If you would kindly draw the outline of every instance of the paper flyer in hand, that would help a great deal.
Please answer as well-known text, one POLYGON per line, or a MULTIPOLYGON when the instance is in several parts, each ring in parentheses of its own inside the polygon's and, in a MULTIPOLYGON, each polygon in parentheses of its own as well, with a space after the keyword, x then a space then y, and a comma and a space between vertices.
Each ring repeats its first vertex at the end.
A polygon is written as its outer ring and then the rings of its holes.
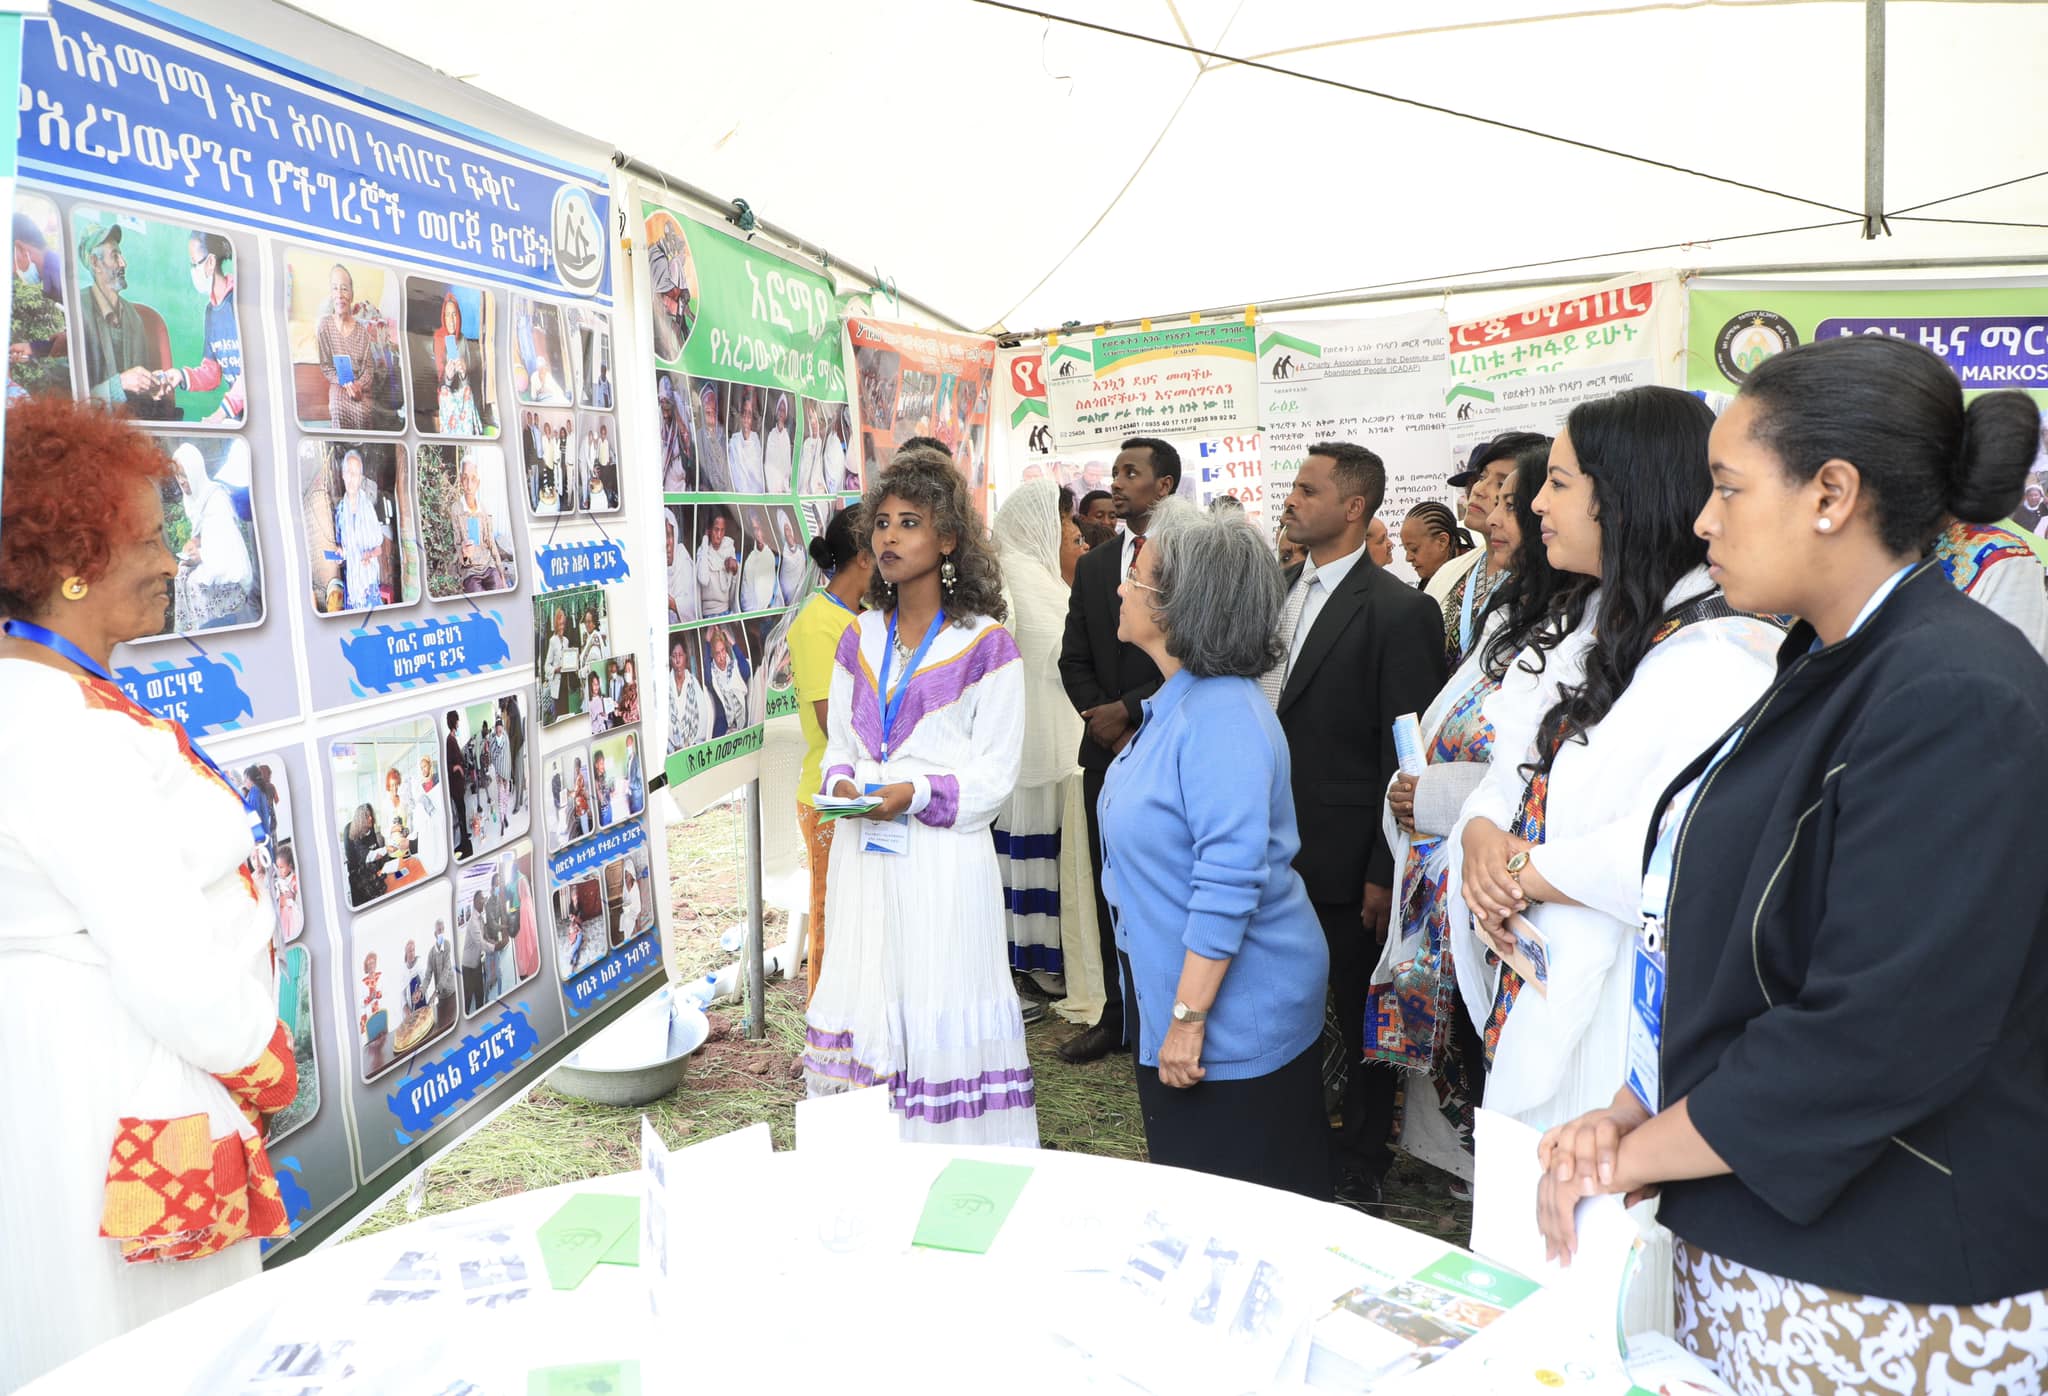
POLYGON ((1508 917, 1507 928, 1515 935, 1515 950, 1505 958, 1505 963, 1519 975, 1527 986, 1547 998, 1550 969, 1550 951, 1546 940, 1528 919, 1518 913, 1508 917))

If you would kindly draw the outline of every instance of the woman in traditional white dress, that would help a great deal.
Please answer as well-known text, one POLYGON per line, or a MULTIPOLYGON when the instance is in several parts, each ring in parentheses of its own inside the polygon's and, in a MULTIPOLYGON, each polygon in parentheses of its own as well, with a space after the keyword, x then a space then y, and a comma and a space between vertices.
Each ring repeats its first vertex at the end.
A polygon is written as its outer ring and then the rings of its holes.
POLYGON ((824 454, 825 487, 832 492, 844 491, 848 486, 847 449, 850 427, 847 409, 844 404, 828 404, 825 410, 828 418, 824 454))
POLYGON ((996 513, 992 530, 1001 565, 1009 628, 1021 656, 1025 697, 1024 748, 1016 787, 994 822, 994 840, 1003 883, 1011 969, 1031 975, 1047 992, 1064 993, 1060 878, 1065 778, 1076 774, 1083 725, 1061 682, 1059 666, 1071 591, 1061 574, 1061 554, 1068 530, 1078 535, 1078 527, 1060 508, 1060 486, 1041 478, 1019 486, 996 513))
POLYGON ((823 790, 845 798, 873 789, 880 807, 833 840, 827 898, 833 948, 807 1012, 805 1083, 813 1096, 882 1084, 906 1139, 1025 1146, 1038 1144, 1035 1085, 1007 960, 1001 880, 988 828, 1017 781, 1024 731, 1024 676, 1016 644, 1005 628, 999 569, 963 481, 944 452, 915 447, 896 456, 863 505, 878 566, 868 597, 875 608, 846 629, 834 658, 823 790))
MULTIPOLYGON (((231 493, 208 474, 200 449, 186 441, 173 451, 173 465, 191 535, 179 559, 174 629, 181 634, 250 618, 255 570, 231 493)), ((246 451, 246 445, 236 440, 228 449, 246 451)))
POLYGON ((365 465, 359 451, 348 450, 342 459, 343 498, 336 507, 336 531, 343 554, 343 571, 348 610, 370 609, 384 604, 382 585, 382 555, 387 536, 373 493, 365 487, 365 465))
POLYGON ((686 636, 678 635, 672 639, 670 648, 671 678, 669 697, 669 722, 668 751, 672 754, 710 741, 712 721, 710 701, 691 662, 686 636))
POLYGON ((733 492, 741 494, 759 494, 765 491, 765 461, 764 444, 759 427, 758 390, 741 384, 735 390, 740 399, 736 412, 738 427, 729 437, 727 445, 727 461, 731 474, 733 492))
POLYGON ((805 593, 804 583, 808 553, 799 538, 793 513, 785 511, 779 521, 782 544, 778 580, 778 605, 793 606, 803 600, 805 593))
MULTIPOLYGON (((678 516, 677 507, 670 507, 663 510, 666 532, 667 589, 669 624, 674 625, 698 619, 698 593, 694 558, 687 543, 680 543, 687 531, 687 526, 678 516)), ((688 510, 686 505, 681 511, 683 519, 688 519, 688 510)))
POLYGON ((800 492, 808 496, 830 492, 825 476, 824 453, 825 413, 822 405, 806 399, 803 407, 805 434, 798 468, 800 492))
POLYGON ((749 529, 751 543, 741 570, 741 610, 749 613, 768 609, 776 605, 779 561, 777 550, 772 544, 766 512, 757 508, 749 511, 749 529))
POLYGON ((743 658, 737 651, 732 634, 726 625, 710 628, 705 639, 708 688, 714 700, 712 736, 723 736, 746 727, 748 671, 743 658))
POLYGON ((553 615, 553 625, 542 664, 543 701, 546 710, 543 715, 543 723, 552 723, 573 714, 574 685, 577 668, 577 648, 569 633, 569 609, 565 606, 556 606, 553 615))
POLYGON ((765 438, 764 451, 764 473, 767 492, 774 494, 788 494, 793 487, 792 458, 793 445, 790 421, 790 399, 788 393, 776 393, 773 398, 773 422, 765 438))
MULTIPOLYGON (((1543 1130, 1611 1102, 1624 1080, 1634 932, 1641 913, 1642 856, 1652 808, 1670 779, 1750 705, 1770 681, 1782 633, 1773 623, 1730 610, 1710 577, 1693 523, 1709 494, 1707 442, 1714 418, 1702 401, 1675 389, 1647 386, 1576 407, 1552 447, 1547 478, 1533 505, 1552 568, 1573 575, 1559 591, 1551 624, 1515 658, 1484 712, 1494 731, 1491 764, 1451 835, 1449 924, 1457 980, 1488 1061, 1484 1104, 1543 1130)), ((1630 1331, 1671 1331, 1669 1233, 1655 1227, 1629 1313, 1630 1331)))

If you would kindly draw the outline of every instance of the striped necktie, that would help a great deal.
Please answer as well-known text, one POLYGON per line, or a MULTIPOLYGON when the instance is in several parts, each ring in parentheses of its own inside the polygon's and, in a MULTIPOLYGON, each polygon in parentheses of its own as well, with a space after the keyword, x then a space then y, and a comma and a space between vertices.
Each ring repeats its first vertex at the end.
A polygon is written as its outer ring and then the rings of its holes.
POLYGON ((1283 606, 1279 622, 1279 636, 1282 648, 1281 659, 1261 677, 1260 684, 1270 704, 1277 709, 1289 673, 1295 636, 1306 600, 1316 575, 1313 559, 1304 561, 1302 571, 1296 583, 1290 590, 1283 606))

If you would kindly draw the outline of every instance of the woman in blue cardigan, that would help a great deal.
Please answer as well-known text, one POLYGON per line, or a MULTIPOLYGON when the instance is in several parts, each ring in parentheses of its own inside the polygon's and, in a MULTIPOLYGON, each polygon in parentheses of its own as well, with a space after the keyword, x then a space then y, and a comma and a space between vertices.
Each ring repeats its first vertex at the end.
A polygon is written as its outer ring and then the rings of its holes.
POLYGON ((1139 1094, 1150 1160, 1285 1189, 1327 1201, 1333 1195, 1317 1048, 1326 996, 1328 949, 1302 882, 1291 866, 1299 846, 1285 737, 1256 679, 1278 659, 1278 621, 1286 589, 1272 549, 1243 522, 1170 501, 1160 507, 1122 589, 1119 638, 1147 652, 1165 680, 1144 706, 1144 719, 1108 769, 1101 800, 1104 890, 1131 974, 1124 1001, 1136 1007, 1139 1094))

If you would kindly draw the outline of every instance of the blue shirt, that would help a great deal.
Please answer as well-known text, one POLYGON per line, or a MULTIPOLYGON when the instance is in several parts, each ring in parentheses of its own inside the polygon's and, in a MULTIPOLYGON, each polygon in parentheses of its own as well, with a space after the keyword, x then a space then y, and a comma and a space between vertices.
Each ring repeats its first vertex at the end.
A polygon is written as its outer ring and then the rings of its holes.
POLYGON ((1206 1025, 1201 1062, 1209 1079, 1230 1080, 1264 1076, 1292 1062, 1318 1038, 1323 1024, 1328 967, 1327 945, 1294 862, 1299 846, 1286 737, 1256 681, 1248 678, 1197 678, 1182 669, 1144 702, 1143 724, 1107 770, 1100 802, 1104 892, 1112 912, 1117 946, 1131 961, 1126 997, 1138 1005, 1140 1063, 1156 1067, 1178 990, 1185 952, 1231 961, 1206 1025))

